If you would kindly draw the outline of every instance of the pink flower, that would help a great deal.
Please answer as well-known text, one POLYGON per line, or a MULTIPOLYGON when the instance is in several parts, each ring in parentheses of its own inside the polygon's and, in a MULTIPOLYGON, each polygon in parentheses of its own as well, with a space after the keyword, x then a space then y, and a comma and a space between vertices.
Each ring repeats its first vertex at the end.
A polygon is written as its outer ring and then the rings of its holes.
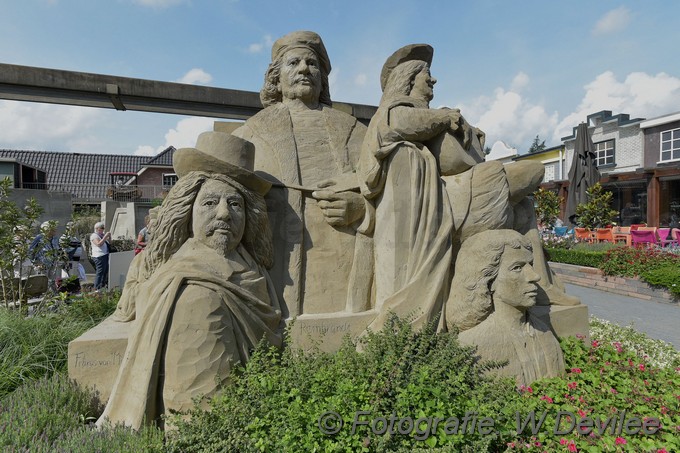
POLYGON ((561 438, 560 440, 560 444, 562 445, 566 445, 567 444, 567 440, 565 438, 561 438))
POLYGON ((627 442, 624 438, 620 437, 617 437, 615 441, 615 444, 618 445, 622 445, 627 444, 627 442))
POLYGON ((574 441, 572 440, 571 440, 568 445, 568 450, 571 452, 577 452, 578 450, 576 446, 574 441))
POLYGON ((591 344, 591 345, 593 348, 597 348, 599 345, 598 341, 597 340, 593 340, 591 344))
POLYGON ((539 399, 546 401, 551 404, 553 403, 553 399, 550 397, 546 395, 544 395, 539 399))
POLYGON ((573 373, 579 374, 583 372, 582 371, 580 368, 572 368, 571 371, 573 373))
POLYGON ((612 388, 611 387, 610 392, 613 394, 618 394, 618 391, 616 389, 612 388))
POLYGON ((580 409, 578 411, 579 416, 583 418, 584 417, 588 414, 584 411, 580 409))
POLYGON ((664 448, 660 448, 662 449, 658 449, 657 452, 658 453, 668 453, 668 451, 664 448))
POLYGON ((576 388, 578 384, 575 382, 572 382, 568 383, 568 388, 570 389, 574 389, 576 388))
POLYGON ((643 364, 639 364, 638 367, 640 371, 644 371, 645 369, 645 365, 643 364))
POLYGON ((532 393, 533 393, 533 389, 530 387, 528 387, 526 388, 527 392, 532 393))
POLYGON ((620 342, 614 342, 613 345, 616 348, 617 352, 617 353, 621 353, 623 350, 622 346, 620 342))

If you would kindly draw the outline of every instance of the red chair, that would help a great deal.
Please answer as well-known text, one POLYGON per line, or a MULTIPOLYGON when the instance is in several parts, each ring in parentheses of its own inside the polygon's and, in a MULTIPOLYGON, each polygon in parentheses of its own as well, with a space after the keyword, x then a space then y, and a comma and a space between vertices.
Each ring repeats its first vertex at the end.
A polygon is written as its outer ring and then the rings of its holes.
POLYGON ((646 227, 646 224, 631 224, 630 229, 632 230, 630 231, 637 230, 641 227, 646 227))
POLYGON ((634 246, 645 246, 650 247, 653 245, 658 243, 657 240, 656 231, 650 230, 631 230, 632 244, 634 246))
POLYGON ((595 238, 597 243, 604 242, 615 243, 612 228, 598 228, 595 232, 595 238))
POLYGON ((580 241, 593 242, 594 237, 592 232, 587 228, 583 228, 578 227, 574 228, 574 233, 576 241, 580 241))

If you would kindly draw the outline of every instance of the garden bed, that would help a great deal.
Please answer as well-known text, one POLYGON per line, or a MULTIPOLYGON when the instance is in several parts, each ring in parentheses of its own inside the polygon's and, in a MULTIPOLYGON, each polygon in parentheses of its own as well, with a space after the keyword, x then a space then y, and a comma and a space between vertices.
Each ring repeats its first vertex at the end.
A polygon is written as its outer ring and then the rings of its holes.
POLYGON ((561 278, 563 282, 593 288, 612 293, 641 299, 673 304, 678 305, 678 299, 673 296, 670 291, 663 288, 655 288, 635 277, 605 276, 602 270, 595 268, 554 262, 550 262, 550 268, 561 278))

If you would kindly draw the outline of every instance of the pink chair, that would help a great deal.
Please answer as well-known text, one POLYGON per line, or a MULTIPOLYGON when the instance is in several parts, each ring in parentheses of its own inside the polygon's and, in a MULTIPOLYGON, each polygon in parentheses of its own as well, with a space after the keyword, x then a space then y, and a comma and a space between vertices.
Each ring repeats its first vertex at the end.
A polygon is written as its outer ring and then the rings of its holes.
POLYGON ((661 245, 665 247, 666 245, 675 246, 680 246, 680 229, 676 228, 671 229, 669 228, 659 228, 658 230, 659 238, 661 245))
POLYGON ((650 230, 631 230, 632 244, 634 246, 645 246, 650 247, 650 246, 658 243, 656 233, 656 231, 650 230))

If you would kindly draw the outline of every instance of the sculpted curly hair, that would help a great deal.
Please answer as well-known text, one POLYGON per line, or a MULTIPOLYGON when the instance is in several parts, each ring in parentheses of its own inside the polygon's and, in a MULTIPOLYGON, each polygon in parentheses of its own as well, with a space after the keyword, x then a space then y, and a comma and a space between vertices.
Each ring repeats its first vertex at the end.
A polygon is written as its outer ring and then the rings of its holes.
POLYGON ((506 247, 517 249, 524 248, 531 251, 532 247, 530 241, 521 234, 513 230, 488 230, 476 234, 464 241, 457 256, 454 276, 451 287, 451 291, 446 308, 446 320, 448 325, 455 325, 459 331, 467 330, 479 324, 489 316, 494 310, 491 286, 498 275, 500 262, 506 247))
POLYGON ((144 253, 144 268, 142 273, 145 280, 175 253, 192 235, 191 229, 193 205, 202 186, 208 179, 214 179, 230 185, 236 189, 243 197, 245 202, 246 224, 244 234, 241 242, 257 263, 269 269, 273 264, 273 251, 272 236, 267 215, 266 205, 263 197, 257 193, 245 187, 230 177, 225 175, 198 171, 192 171, 178 180, 165 198, 159 211, 157 220, 154 226, 154 234, 144 253))

